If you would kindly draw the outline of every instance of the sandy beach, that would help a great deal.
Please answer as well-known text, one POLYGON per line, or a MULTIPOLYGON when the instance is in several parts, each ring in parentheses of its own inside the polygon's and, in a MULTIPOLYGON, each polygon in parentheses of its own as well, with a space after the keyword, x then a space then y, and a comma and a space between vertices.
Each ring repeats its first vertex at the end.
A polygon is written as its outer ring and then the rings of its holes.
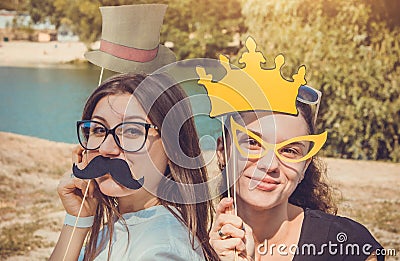
MULTIPOLYGON (((47 260, 59 235, 65 213, 56 192, 56 188, 60 178, 65 172, 69 172, 71 167, 71 150, 74 145, 49 141, 10 133, 0 132, 0 256, 0 260, 16 261, 47 260)), ((400 164, 368 161, 361 161, 327 158, 328 174, 331 184, 339 189, 341 193, 339 201, 339 215, 346 216, 358 221, 365 225, 386 249, 396 249, 396 256, 388 256, 386 260, 400 260, 400 164)), ((212 161, 209 165, 209 173, 215 173, 216 163, 212 161)), ((214 152, 204 152, 209 154, 214 152)))
POLYGON ((49 42, 45 43, 22 41, 14 41, 12 42, 0 42, 0 66, 36 67, 45 66, 50 66, 56 64, 66 63, 77 60, 85 61, 84 54, 88 48, 82 42, 49 42))

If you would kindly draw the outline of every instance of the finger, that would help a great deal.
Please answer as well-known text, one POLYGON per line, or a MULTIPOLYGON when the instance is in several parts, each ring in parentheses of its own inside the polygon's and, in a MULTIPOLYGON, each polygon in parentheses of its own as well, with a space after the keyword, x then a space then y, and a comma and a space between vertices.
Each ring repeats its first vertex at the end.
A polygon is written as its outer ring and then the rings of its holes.
POLYGON ((245 231, 244 231, 240 228, 238 228, 234 226, 231 224, 225 224, 220 228, 221 232, 225 235, 227 235, 234 238, 241 238, 243 241, 245 238, 245 231))
POLYGON ((81 162, 82 162, 82 156, 84 151, 85 151, 83 147, 79 144, 75 146, 72 151, 72 162, 77 164, 81 162))
POLYGON ((88 159, 89 152, 88 150, 84 150, 82 153, 82 163, 85 167, 87 166, 89 162, 88 159))
POLYGON ((245 235, 246 237, 245 231, 244 231, 240 228, 236 227, 231 224, 227 223, 229 224, 225 224, 220 228, 215 231, 210 232, 210 236, 209 234, 210 239, 223 239, 221 240, 228 238, 239 238, 245 241, 245 235))
POLYGON ((230 256, 234 257, 234 251, 236 248, 236 251, 240 253, 244 251, 245 251, 245 245, 243 241, 241 239, 237 238, 228 238, 230 239, 222 240, 210 240, 210 243, 219 256, 223 256, 225 257, 230 256))
POLYGON ((96 187, 94 183, 94 181, 90 181, 92 182, 89 182, 88 197, 90 198, 94 198, 94 194, 96 189, 96 187))
POLYGON ((238 216, 231 214, 220 214, 217 218, 214 224, 214 228, 216 231, 226 224, 231 224, 236 227, 240 229, 244 228, 243 227, 243 220, 238 216))
POLYGON ((75 192, 75 189, 77 189, 77 187, 74 181, 78 179, 73 176, 72 176, 70 172, 66 173, 65 173, 61 179, 57 188, 57 191, 60 196, 68 194, 72 192, 75 192))
POLYGON ((254 258, 255 252, 255 244, 254 240, 253 231, 251 227, 245 223, 242 225, 244 226, 245 236, 245 240, 244 240, 246 247, 246 252, 247 256, 253 256, 254 258))
POLYGON ((223 198, 217 206, 216 213, 217 216, 221 214, 224 214, 232 208, 233 204, 233 199, 231 198, 223 198))
POLYGON ((241 240, 235 245, 236 253, 237 251, 240 255, 241 253, 246 251, 246 245, 244 241, 242 240, 241 240))
POLYGON ((230 236, 242 238, 244 233, 243 229, 243 222, 241 218, 237 216, 230 214, 220 214, 213 224, 213 225, 209 234, 210 239, 221 239, 221 235, 219 233, 219 229, 224 229, 220 232, 228 236, 230 235, 225 233, 225 232, 229 233, 228 232, 232 233, 230 236))
POLYGON ((79 163, 75 163, 80 170, 84 169, 88 164, 87 153, 86 149, 85 151, 82 152, 81 161, 79 163))
MULTIPOLYGON (((62 189, 65 189, 69 191, 76 189, 81 189, 83 194, 86 189, 87 185, 89 184, 89 180, 77 178, 72 173, 68 172, 64 174, 59 183, 59 187, 62 189)), ((89 195, 89 191, 93 196, 93 194, 95 190, 95 186, 92 181, 91 183, 90 181, 88 192, 89 195)))
POLYGON ((93 181, 89 182, 89 187, 86 199, 84 205, 94 210, 98 203, 98 201, 96 197, 94 197, 94 192, 90 192, 91 189, 94 182, 93 181))
POLYGON ((91 214, 89 214, 93 216, 96 215, 96 209, 98 205, 98 203, 97 199, 93 198, 94 199, 87 199, 84 204, 85 204, 85 208, 86 207, 89 209, 91 209, 91 214))
POLYGON ((68 173, 64 174, 60 180, 58 185, 57 187, 57 191, 59 195, 62 195, 64 191, 66 184, 68 181, 67 175, 71 175, 69 173, 67 174, 68 173))
POLYGON ((81 190, 82 195, 84 195, 87 189, 88 190, 89 190, 88 185, 89 185, 87 180, 80 179, 78 178, 74 178, 74 183, 76 187, 77 188, 81 190))

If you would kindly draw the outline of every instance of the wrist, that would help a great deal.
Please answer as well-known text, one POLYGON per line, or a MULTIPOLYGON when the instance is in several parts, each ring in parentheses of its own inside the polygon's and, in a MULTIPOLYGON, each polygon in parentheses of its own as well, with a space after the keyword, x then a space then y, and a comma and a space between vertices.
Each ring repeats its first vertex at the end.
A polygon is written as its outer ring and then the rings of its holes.
POLYGON ((89 228, 93 226, 94 220, 94 216, 84 217, 77 217, 66 213, 66 215, 64 221, 64 225, 80 228, 89 228))

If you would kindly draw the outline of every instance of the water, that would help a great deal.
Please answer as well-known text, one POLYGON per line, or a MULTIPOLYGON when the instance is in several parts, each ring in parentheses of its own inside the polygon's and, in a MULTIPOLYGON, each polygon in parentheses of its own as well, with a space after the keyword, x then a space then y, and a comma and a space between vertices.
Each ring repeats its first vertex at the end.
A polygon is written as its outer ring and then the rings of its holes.
MULTIPOLYGON (((49 140, 70 143, 77 143, 76 132, 76 121, 80 119, 84 103, 97 84, 100 72, 98 68, 93 66, 83 67, 76 67, 41 68, 30 68, 0 67, 0 131, 10 132, 37 137, 49 140)), ((217 120, 213 120, 208 117, 209 101, 204 97, 191 99, 193 110, 196 115, 195 120, 203 149, 215 149, 215 138, 220 134, 220 124, 217 120)), ((192 82, 182 84, 188 94, 193 96, 200 93, 204 94, 205 90, 192 82)))

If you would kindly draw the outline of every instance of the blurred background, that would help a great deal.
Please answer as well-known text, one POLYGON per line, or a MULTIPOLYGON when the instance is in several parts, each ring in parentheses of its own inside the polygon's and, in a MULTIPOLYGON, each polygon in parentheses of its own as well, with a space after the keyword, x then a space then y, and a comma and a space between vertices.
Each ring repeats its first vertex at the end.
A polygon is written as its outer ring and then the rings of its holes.
MULTIPOLYGON (((318 130, 328 130, 329 138, 321 153, 328 158, 328 167, 335 174, 332 182, 345 191, 339 212, 364 223, 388 247, 396 248, 399 254, 386 260, 400 260, 400 144, 400 0, 173 0, 169 1, 87 0, 0 0, 0 131, 21 134, 64 143, 76 143, 75 121, 80 118, 84 101, 97 85, 100 69, 85 62, 83 55, 87 50, 99 48, 101 25, 100 6, 148 3, 164 3, 168 5, 161 33, 161 42, 175 52, 178 60, 203 57, 217 59, 219 54, 226 54, 237 65, 238 56, 244 49, 244 41, 249 35, 253 36, 267 60, 265 68, 274 67, 274 57, 282 52, 287 60, 282 71, 287 80, 304 63, 307 68, 307 83, 323 92, 318 121, 318 130), (352 159, 358 161, 344 161, 340 159, 352 159)), ((33 140, 0 132, 0 196, 1 222, 0 259, 20 260, 42 260, 50 250, 31 256, 31 249, 51 249, 55 242, 35 244, 36 227, 54 227, 54 234, 38 234, 43 238, 57 238, 58 221, 38 221, 31 227, 26 224, 11 227, 10 221, 36 191, 19 195, 14 188, 24 188, 25 176, 34 173, 47 173, 54 185, 42 185, 44 190, 54 191, 58 179, 69 163, 58 164, 60 160, 69 161, 69 151, 50 143, 39 143, 31 148, 27 144, 36 144, 33 140), (60 156, 49 165, 41 162, 45 156, 60 156), (30 231, 24 237, 16 240, 15 231, 30 231), (20 154, 9 155, 18 148, 22 149, 20 154), (9 181, 10 176, 18 176, 20 180, 9 181), (15 160, 22 152, 25 160, 15 160), (34 162, 25 166, 30 158, 34 162), (30 242, 27 246, 21 242, 30 242)), ((215 137, 220 133, 219 124, 204 116, 195 119, 201 136, 208 134, 215 137)), ((33 204, 38 208, 54 211, 56 195, 46 192, 53 197, 51 201, 41 194, 33 204)), ((190 95, 205 92, 202 88, 190 83, 183 86, 190 95)), ((202 102, 193 102, 194 111, 207 111, 209 104, 202 102)), ((206 144, 203 148, 208 151, 213 148, 206 144)))
MULTIPOLYGON (((173 0, 156 2, 168 4, 160 41, 175 51, 179 60, 198 57, 217 58, 219 54, 228 54, 234 63, 247 35, 253 36, 267 59, 266 67, 273 67, 273 58, 281 52, 287 57, 283 73, 288 77, 302 64, 307 65, 307 83, 323 92, 319 123, 319 129, 327 129, 330 135, 324 150, 325 155, 343 158, 379 160, 400 162, 400 96, 400 0, 300 0, 296 1, 260 0, 241 1, 237 0, 173 0)), ((156 1, 99 0, 1 0, 0 7, 0 38, 4 45, 20 40, 50 43, 52 48, 46 51, 37 46, 31 52, 38 52, 43 56, 66 56, 65 52, 57 54, 57 49, 69 44, 70 51, 80 54, 70 58, 80 60, 86 48, 72 48, 79 42, 89 49, 96 48, 101 32, 101 17, 98 6, 146 3, 152 3, 156 1)), ((54 69, 44 69, 34 72, 24 70, 13 72, 3 68, 0 73, 3 88, 14 89, 13 84, 3 80, 13 81, 39 73, 40 86, 29 86, 30 89, 42 88, 47 82, 53 90, 54 80, 60 85, 65 84, 58 80, 63 78, 83 84, 66 93, 84 97, 91 91, 96 81, 96 73, 82 73, 78 75, 71 71, 63 76, 53 73, 54 69)), ((4 119, 9 115, 17 115, 10 107, 10 95, 26 98, 10 91, 1 94, 0 130, 21 131, 31 123, 17 124, 4 119)), ((26 55, 20 59, 16 53, 11 59, 3 59, 1 65, 6 66, 29 59, 26 55)), ((71 118, 79 117, 80 108, 74 105, 80 100, 63 95, 72 105, 70 109, 78 108, 71 118)), ((56 137, 37 134, 51 139, 72 142, 71 137, 56 137)), ((52 105, 47 101, 40 101, 40 105, 52 105)), ((26 108, 22 102, 15 105, 26 108)), ((39 131, 31 128, 32 135, 39 131)))

